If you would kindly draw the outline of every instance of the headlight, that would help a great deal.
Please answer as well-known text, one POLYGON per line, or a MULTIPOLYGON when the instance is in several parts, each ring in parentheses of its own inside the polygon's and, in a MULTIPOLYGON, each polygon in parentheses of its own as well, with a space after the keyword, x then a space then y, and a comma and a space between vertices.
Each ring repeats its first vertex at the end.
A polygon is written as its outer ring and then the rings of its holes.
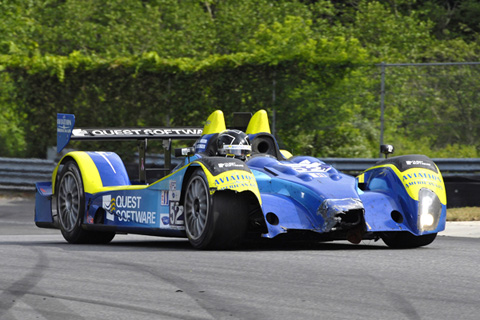
POLYGON ((419 192, 418 218, 417 224, 419 231, 431 231, 437 228, 441 213, 442 207, 439 199, 437 195, 430 189, 422 188, 419 192))

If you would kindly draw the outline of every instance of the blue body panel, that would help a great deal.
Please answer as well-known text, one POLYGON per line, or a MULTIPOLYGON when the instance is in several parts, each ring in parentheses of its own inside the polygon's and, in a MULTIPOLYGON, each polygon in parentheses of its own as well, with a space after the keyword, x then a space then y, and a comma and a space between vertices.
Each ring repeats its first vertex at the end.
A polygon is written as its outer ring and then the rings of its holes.
POLYGON ((394 173, 387 170, 383 178, 373 182, 371 187, 377 189, 373 191, 363 191, 359 189, 355 178, 337 171, 336 169, 318 159, 310 157, 295 157, 289 160, 280 161, 269 157, 255 157, 247 162, 257 180, 262 197, 262 208, 265 216, 270 212, 274 212, 279 218, 279 225, 271 225, 267 223, 268 231, 267 237, 273 237, 290 229, 315 231, 320 233, 332 231, 333 224, 328 221, 333 216, 320 214, 319 208, 324 201, 328 202, 341 211, 346 208, 344 203, 352 208, 358 207, 364 210, 364 216, 367 232, 408 231, 417 235, 442 231, 445 227, 446 206, 443 206, 441 219, 436 229, 431 231, 420 231, 417 226, 418 202, 410 198, 405 188, 394 173), (390 214, 395 211, 400 213, 405 219, 400 222, 395 222, 390 214))
POLYGON ((53 223, 52 210, 51 204, 52 194, 52 186, 51 182, 37 182, 36 185, 35 213, 35 222, 48 223, 53 223))
POLYGON ((399 178, 391 170, 384 168, 371 169, 369 174, 378 177, 371 180, 369 186, 371 190, 362 194, 361 198, 365 205, 366 222, 372 226, 372 230, 377 231, 409 231, 417 235, 429 233, 435 233, 445 230, 447 205, 442 205, 442 210, 437 228, 434 230, 427 232, 419 230, 417 223, 419 202, 411 198, 408 194, 407 190, 408 186, 403 185, 399 178), (398 211, 404 218, 403 223, 395 223, 389 213, 393 211, 398 211))
POLYGON ((320 226, 311 216, 309 212, 302 204, 288 196, 277 194, 262 193, 262 208, 265 215, 271 212, 275 212, 279 219, 280 223, 281 224, 275 225, 267 223, 268 233, 262 236, 269 238, 273 238, 279 234, 287 232, 288 229, 293 229, 297 230, 304 229, 320 231, 320 226))
POLYGON ((297 157, 290 160, 279 161, 269 157, 255 157, 247 162, 255 176, 262 196, 262 208, 265 215, 271 211, 278 216, 280 223, 277 227, 268 224, 269 232, 266 236, 273 237, 280 233, 285 233, 288 229, 307 230, 319 232, 330 231, 324 229, 325 219, 328 218, 318 214, 319 206, 327 199, 359 199, 355 187, 355 178, 338 172, 336 169, 315 158, 309 157, 297 157))
POLYGON ((178 235, 184 235, 184 221, 183 206, 179 204, 183 179, 185 172, 185 168, 143 189, 133 190, 128 189, 122 190, 122 189, 103 192, 92 195, 88 195, 90 205, 87 211, 84 222, 86 224, 94 224, 94 218, 100 208, 105 212, 105 226, 116 226, 118 230, 127 231, 131 229, 134 230, 151 229, 156 230, 158 234, 172 235, 172 233, 178 235))
POLYGON ((106 187, 113 186, 130 185, 130 180, 122 160, 116 153, 110 152, 86 152, 91 158, 94 162, 97 168, 101 178, 103 186, 106 187))

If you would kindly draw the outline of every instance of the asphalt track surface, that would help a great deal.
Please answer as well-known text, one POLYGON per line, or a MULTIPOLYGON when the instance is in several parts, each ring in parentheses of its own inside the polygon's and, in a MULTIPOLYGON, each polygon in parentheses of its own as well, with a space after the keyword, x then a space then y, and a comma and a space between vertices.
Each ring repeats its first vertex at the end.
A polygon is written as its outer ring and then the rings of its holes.
POLYGON ((302 244, 257 243, 248 244, 236 251, 197 251, 192 249, 187 240, 129 235, 118 235, 110 245, 70 245, 64 241, 59 231, 35 228, 33 221, 33 199, 21 199, 6 201, 0 198, 0 319, 287 319, 480 319, 480 238, 439 236, 433 244, 423 248, 404 250, 391 250, 381 242, 368 241, 356 246, 345 242, 302 244))

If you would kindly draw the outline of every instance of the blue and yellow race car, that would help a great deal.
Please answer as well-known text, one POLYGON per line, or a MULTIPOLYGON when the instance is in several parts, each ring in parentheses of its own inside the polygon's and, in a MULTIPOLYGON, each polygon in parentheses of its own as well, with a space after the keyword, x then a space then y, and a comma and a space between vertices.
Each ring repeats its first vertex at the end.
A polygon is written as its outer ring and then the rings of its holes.
POLYGON ((267 114, 264 109, 252 114, 238 113, 234 128, 227 129, 223 113, 218 110, 210 114, 203 128, 102 128, 74 129, 75 116, 67 114, 57 114, 57 148, 59 152, 72 140, 137 140, 139 147, 139 178, 133 182, 120 158, 115 152, 69 152, 61 159, 53 172, 52 181, 36 183, 35 223, 39 227, 58 228, 69 243, 109 243, 117 233, 127 233, 188 238, 192 246, 199 249, 223 249, 236 247, 244 240, 252 237, 294 239, 314 241, 348 240, 354 244, 366 239, 381 239, 391 248, 412 248, 430 244, 445 227, 446 217, 446 193, 442 176, 436 165, 427 156, 413 155, 386 158, 356 177, 345 174, 317 158, 306 156, 293 156, 280 148, 271 132, 267 114), (165 153, 164 177, 148 184, 145 160, 148 139, 162 139, 165 153), (183 160, 172 169, 171 152, 172 139, 190 139, 195 142, 192 147, 175 150, 175 155, 183 160))

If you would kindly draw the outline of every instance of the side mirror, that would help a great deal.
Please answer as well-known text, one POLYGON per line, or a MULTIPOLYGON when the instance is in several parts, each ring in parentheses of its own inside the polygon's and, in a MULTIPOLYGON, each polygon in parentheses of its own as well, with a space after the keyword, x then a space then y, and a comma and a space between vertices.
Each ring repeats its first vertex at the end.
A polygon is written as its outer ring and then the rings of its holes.
POLYGON ((193 156, 195 152, 195 148, 193 147, 188 147, 186 148, 181 148, 175 149, 175 157, 176 157, 189 156, 187 157, 193 156))
POLYGON ((381 145, 380 148, 380 152, 385 155, 385 158, 388 158, 388 154, 390 154, 394 153, 394 149, 393 145, 381 145))

